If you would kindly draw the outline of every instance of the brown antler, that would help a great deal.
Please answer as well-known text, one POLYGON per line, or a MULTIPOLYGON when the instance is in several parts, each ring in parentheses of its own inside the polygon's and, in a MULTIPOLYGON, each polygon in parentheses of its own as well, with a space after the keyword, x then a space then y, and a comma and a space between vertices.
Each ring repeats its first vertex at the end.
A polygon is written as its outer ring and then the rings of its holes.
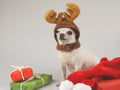
POLYGON ((72 22, 78 15, 79 17, 80 12, 80 8, 75 4, 71 3, 67 3, 66 6, 69 7, 65 10, 68 11, 63 13, 64 17, 66 20, 72 22))
POLYGON ((56 19, 57 14, 54 10, 50 10, 46 12, 48 13, 45 14, 45 18, 47 22, 52 23, 56 23, 57 24, 61 23, 62 19, 62 17, 63 13, 61 12, 59 13, 57 18, 56 19))

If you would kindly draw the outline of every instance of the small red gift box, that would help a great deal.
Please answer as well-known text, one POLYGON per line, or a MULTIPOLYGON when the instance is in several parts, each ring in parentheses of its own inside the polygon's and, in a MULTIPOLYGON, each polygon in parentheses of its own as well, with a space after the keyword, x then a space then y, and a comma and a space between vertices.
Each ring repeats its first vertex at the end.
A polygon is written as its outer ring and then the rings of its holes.
POLYGON ((93 90, 120 90, 120 79, 117 79, 113 80, 106 80, 97 82, 93 90))
POLYGON ((17 82, 25 80, 33 76, 33 72, 32 68, 28 67, 24 67, 20 68, 22 67, 17 67, 17 69, 10 73, 11 80, 14 82, 17 82))

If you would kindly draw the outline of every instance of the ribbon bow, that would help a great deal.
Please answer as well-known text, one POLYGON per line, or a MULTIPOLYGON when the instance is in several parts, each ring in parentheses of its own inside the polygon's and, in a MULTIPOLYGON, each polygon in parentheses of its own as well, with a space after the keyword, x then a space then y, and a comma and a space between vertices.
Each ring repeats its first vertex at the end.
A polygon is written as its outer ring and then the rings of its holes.
POLYGON ((43 79, 40 75, 41 74, 35 73, 33 73, 35 74, 31 77, 27 79, 26 81, 23 75, 22 70, 24 67, 25 66, 17 66, 11 65, 11 68, 12 66, 15 70, 19 70, 21 74, 23 81, 24 79, 25 81, 21 83, 20 86, 20 90, 22 90, 23 84, 24 84, 29 81, 34 79, 35 78, 41 79, 43 83, 43 87, 45 83, 44 77, 43 79))
POLYGON ((22 72, 22 68, 23 70, 24 66, 17 66, 11 65, 11 68, 12 66, 15 70, 19 70, 21 74, 23 80, 25 80, 24 76, 22 72))

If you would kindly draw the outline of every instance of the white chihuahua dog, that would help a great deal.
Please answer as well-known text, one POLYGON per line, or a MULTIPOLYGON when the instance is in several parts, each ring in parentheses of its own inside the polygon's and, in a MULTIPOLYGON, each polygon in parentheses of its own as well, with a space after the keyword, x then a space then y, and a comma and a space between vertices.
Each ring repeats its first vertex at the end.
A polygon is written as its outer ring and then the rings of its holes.
MULTIPOLYGON (((67 68, 70 72, 71 73, 78 70, 81 70, 89 68, 95 65, 99 62, 99 58, 95 57, 97 56, 93 54, 81 46, 79 47, 74 49, 69 52, 64 51, 62 50, 58 50, 60 61, 61 59, 62 75, 62 80, 65 80, 66 78, 66 70, 67 68)), ((59 45, 65 46, 75 44, 73 43, 78 43, 78 36, 77 38, 78 32, 77 33, 74 29, 70 28, 60 28, 58 29, 57 29, 55 34, 59 45)))
POLYGON ((47 22, 57 24, 54 30, 54 36, 57 42, 57 49, 59 53, 59 57, 61 61, 62 73, 62 80, 65 80, 66 78, 66 74, 67 68, 71 73, 75 71, 89 68, 95 65, 99 62, 99 59, 94 55, 82 47, 82 45, 80 45, 79 39, 80 33, 79 28, 75 25, 73 21, 74 21, 74 20, 80 13, 80 8, 75 4, 71 3, 67 3, 66 5, 67 7, 66 12, 60 12, 57 16, 57 14, 54 10, 50 10, 45 14, 45 18, 47 22))

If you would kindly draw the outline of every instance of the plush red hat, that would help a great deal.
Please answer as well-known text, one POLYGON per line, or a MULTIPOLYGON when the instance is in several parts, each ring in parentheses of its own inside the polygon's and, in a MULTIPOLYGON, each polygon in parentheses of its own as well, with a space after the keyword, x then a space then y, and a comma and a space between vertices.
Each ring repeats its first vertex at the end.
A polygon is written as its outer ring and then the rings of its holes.
MULTIPOLYGON (((102 58, 99 64, 93 67, 86 70, 78 71, 74 72, 67 77, 67 80, 71 81, 73 84, 82 83, 83 83, 91 87, 92 89, 94 86, 98 81, 112 79, 120 79, 120 57, 118 57, 112 60, 108 60, 107 58, 102 58)), ((79 89, 75 89, 73 90, 77 90, 79 89)), ((62 86, 64 86, 63 84, 62 86)), ((91 90, 90 88, 89 90, 91 90)))

